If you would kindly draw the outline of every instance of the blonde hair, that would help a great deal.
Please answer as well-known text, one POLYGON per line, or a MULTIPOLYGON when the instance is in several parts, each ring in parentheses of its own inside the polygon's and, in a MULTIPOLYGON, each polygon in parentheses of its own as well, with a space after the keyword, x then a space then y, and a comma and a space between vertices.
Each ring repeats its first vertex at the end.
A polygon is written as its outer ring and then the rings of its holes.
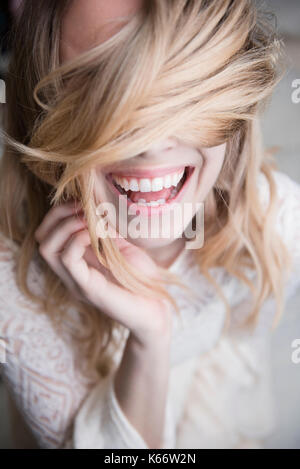
MULTIPOLYGON (((36 8, 26 1, 13 39, 14 49, 7 81, 7 100, 5 120, 6 144, 2 161, 0 199, 1 231, 18 245, 17 276, 19 288, 54 319, 64 317, 67 305, 74 304, 94 323, 94 335, 90 339, 90 360, 103 374, 109 359, 105 354, 108 344, 113 342, 113 329, 121 326, 93 306, 76 302, 56 275, 44 261, 45 291, 40 298, 27 286, 27 274, 30 261, 38 254, 34 232, 51 206, 73 198, 81 201, 88 223, 93 249, 100 262, 110 269, 122 286, 142 294, 172 300, 163 286, 131 268, 120 253, 112 239, 97 240, 96 231, 96 207, 94 198, 95 166, 102 168, 109 164, 130 158, 148 149, 154 141, 173 135, 187 144, 201 148, 227 143, 224 164, 217 181, 207 197, 206 204, 215 208, 214 216, 205 218, 205 245, 195 253, 202 272, 215 287, 225 303, 228 318, 231 308, 222 291, 209 272, 212 267, 220 266, 250 287, 254 301, 249 323, 255 323, 264 300, 274 293, 277 305, 277 319, 282 314, 284 273, 291 265, 285 245, 273 229, 276 204, 276 192, 272 170, 276 167, 270 155, 264 153, 260 136, 259 115, 281 76, 281 45, 267 19, 255 6, 253 0, 151 0, 110 39, 67 63, 60 64, 60 26, 70 0, 55 2, 45 0, 36 8), (262 170, 270 185, 270 204, 267 211, 263 210, 257 191, 257 177, 262 170), (245 276, 244 267, 253 269, 257 275, 256 285, 245 276)), ((175 282, 176 278, 164 269, 160 269, 165 283, 175 282)))

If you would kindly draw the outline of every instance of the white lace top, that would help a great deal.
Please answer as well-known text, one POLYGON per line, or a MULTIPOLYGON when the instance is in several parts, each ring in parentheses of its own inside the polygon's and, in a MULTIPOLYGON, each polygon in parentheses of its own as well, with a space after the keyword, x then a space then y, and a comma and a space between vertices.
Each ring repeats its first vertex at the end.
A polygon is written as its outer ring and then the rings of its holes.
MULTIPOLYGON (((225 316, 225 306, 213 287, 203 276, 194 261, 192 250, 184 250, 170 268, 174 272, 195 291, 195 298, 188 297, 178 286, 169 287, 180 307, 182 324, 174 312, 170 376, 166 409, 163 448, 214 448, 263 447, 263 440, 277 425, 270 381, 270 363, 269 359, 270 327, 275 311, 275 302, 269 299, 262 308, 258 326, 253 334, 239 328, 239 321, 250 312, 251 296, 246 286, 219 267, 211 272, 222 287, 233 308, 231 327, 225 336, 221 334, 225 316)), ((0 350, 2 358, 6 350, 5 362, 2 366, 2 374, 10 392, 41 447, 48 448, 101 448, 106 449, 147 448, 147 444, 122 411, 114 394, 113 379, 126 342, 115 357, 115 367, 107 377, 100 379, 95 370, 88 368, 84 342, 74 342, 70 333, 72 325, 66 320, 60 335, 55 331, 49 318, 19 292, 14 276, 13 252, 16 246, 2 236, 0 255, 0 350)), ((280 200, 276 228, 293 254, 293 272, 286 286, 286 299, 290 298, 300 284, 300 185, 283 173, 275 171, 275 178, 280 200)), ((29 271, 29 283, 37 291, 40 287, 40 275, 33 261, 29 271)), ((264 203, 268 201, 268 184, 262 173, 257 184, 264 203)), ((83 336, 89 334, 88 326, 74 309, 73 315, 83 336)))

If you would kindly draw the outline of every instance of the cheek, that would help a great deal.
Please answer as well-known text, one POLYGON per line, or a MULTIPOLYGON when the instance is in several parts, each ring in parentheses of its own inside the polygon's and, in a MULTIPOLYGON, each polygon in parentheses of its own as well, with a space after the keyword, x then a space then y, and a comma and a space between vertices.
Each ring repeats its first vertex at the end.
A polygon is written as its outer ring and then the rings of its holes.
POLYGON ((94 179, 95 183, 94 188, 94 192, 95 198, 98 203, 110 201, 110 194, 108 191, 105 181, 105 176, 100 170, 96 170, 94 173, 94 179))
POLYGON ((222 146, 215 149, 209 149, 202 151, 203 159, 203 165, 199 173, 198 187, 197 194, 197 199, 203 201, 207 195, 214 185, 219 175, 223 165, 225 157, 225 152, 226 146, 222 145, 222 146))
POLYGON ((210 173, 213 178, 217 179, 220 173, 224 162, 225 156, 226 155, 219 155, 215 157, 209 160, 208 159, 208 164, 207 166, 210 173))
POLYGON ((214 147, 205 149, 204 148, 202 152, 205 165, 205 169, 208 175, 209 173, 211 179, 217 178, 222 168, 224 162, 226 150, 226 143, 219 146, 214 147))

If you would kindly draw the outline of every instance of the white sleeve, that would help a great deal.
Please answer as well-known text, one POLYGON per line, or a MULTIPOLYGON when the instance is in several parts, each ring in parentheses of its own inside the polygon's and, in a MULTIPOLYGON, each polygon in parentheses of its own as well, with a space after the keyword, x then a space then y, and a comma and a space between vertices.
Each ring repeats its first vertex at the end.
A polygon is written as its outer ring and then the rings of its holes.
MULTIPOLYGON (((273 297, 266 300, 261 309, 259 314, 257 326, 252 333, 248 329, 240 328, 241 321, 251 313, 252 299, 248 295, 244 300, 240 301, 233 309, 231 317, 231 325, 228 335, 232 347, 236 350, 236 354, 244 363, 244 369, 248 371, 249 383, 240 387, 240 391, 235 400, 236 418, 236 425, 242 435, 248 438, 260 439, 271 434, 279 424, 277 412, 273 394, 273 388, 271 370, 271 326, 275 317, 276 305, 273 297)), ((276 171, 274 173, 276 188, 279 198, 279 202, 274 229, 280 234, 292 257, 292 271, 286 282, 284 294, 286 303, 290 300, 300 286, 300 185, 283 173, 276 171)), ((269 193, 264 174, 261 175, 261 187, 263 199, 268 204, 269 193)), ((283 314, 287 314, 286 309, 283 314)))
MULTIPOLYGON (((74 448, 79 449, 149 449, 145 441, 126 416, 120 406, 115 393, 114 384, 116 369, 99 383, 95 387, 84 402, 75 419, 73 441, 74 448)), ((162 448, 174 448, 175 444, 174 425, 171 410, 170 400, 168 399, 166 408, 165 421, 162 448)))

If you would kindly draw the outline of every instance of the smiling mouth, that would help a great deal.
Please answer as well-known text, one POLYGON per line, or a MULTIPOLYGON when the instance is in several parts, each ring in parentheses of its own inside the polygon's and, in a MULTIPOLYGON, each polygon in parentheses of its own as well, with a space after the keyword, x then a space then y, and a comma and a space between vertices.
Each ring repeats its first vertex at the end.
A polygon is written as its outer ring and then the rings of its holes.
POLYGON ((195 168, 190 166, 186 166, 158 177, 151 178, 126 176, 115 173, 109 173, 106 177, 108 181, 113 188, 115 192, 127 197, 128 205, 135 204, 139 207, 158 207, 165 206, 174 202, 177 201, 183 192, 195 168))

